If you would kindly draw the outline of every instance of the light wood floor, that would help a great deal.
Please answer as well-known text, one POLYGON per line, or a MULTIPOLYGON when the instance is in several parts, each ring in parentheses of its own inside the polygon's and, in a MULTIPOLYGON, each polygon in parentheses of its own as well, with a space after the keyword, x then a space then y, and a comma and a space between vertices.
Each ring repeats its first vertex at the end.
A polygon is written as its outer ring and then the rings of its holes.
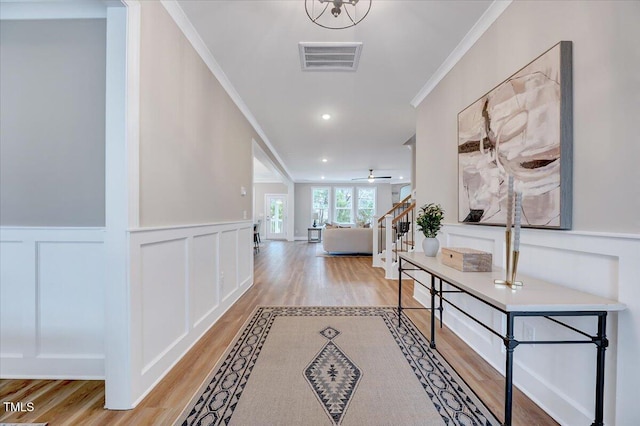
MULTIPOLYGON (((316 245, 305 242, 263 242, 260 252, 255 255, 254 285, 205 335, 177 365, 133 411, 104 411, 104 383, 99 381, 37 380, 0 380, 0 401, 34 402, 35 410, 30 413, 7 413, 0 405, 0 422, 47 422, 51 425, 170 425, 186 405, 255 307, 261 305, 397 305, 397 282, 385 279, 382 270, 371 268, 371 257, 330 258, 316 256, 316 245)), ((503 377, 445 327, 439 331, 438 349, 494 413, 502 417, 503 377)), ((519 391, 515 389, 513 417, 515 425, 553 425, 558 424, 519 391)), ((409 311, 409 315, 424 333, 428 334, 428 319, 425 311, 409 311)), ((414 291, 409 281, 403 287, 403 305, 418 306, 411 296, 414 291)))

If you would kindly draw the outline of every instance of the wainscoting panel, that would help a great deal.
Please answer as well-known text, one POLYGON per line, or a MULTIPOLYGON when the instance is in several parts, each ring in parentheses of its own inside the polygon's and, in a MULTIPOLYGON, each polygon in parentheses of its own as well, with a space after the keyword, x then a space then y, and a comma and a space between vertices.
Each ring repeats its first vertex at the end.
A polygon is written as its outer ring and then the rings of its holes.
POLYGON ((76 357, 83 355, 90 358, 98 358, 104 355, 104 283, 102 278, 104 269, 104 255, 102 243, 90 242, 37 242, 36 316, 37 324, 37 356, 53 358, 76 357))
POLYGON ((188 326, 186 322, 187 274, 186 238, 139 245, 140 247, 142 300, 141 310, 142 316, 142 347, 143 371, 149 370, 157 361, 159 356, 169 350, 188 333, 188 326))
POLYGON ((564 285, 564 286, 610 298, 617 299, 619 284, 618 278, 619 260, 617 256, 599 253, 588 252, 589 246, 578 250, 564 249, 553 247, 522 244, 521 251, 527 253, 527 257, 522 256, 522 260, 519 264, 519 270, 528 275, 535 273, 541 278, 564 285), (543 268, 539 268, 541 264, 547 265, 543 268), (562 258, 562 262, 557 261, 562 258))
POLYGON ((221 260, 220 277, 221 300, 223 301, 232 296, 238 287, 238 260, 237 252, 238 232, 234 231, 225 231, 221 233, 220 245, 225 248, 221 252, 220 256, 221 260))
POLYGON ((219 289, 217 285, 218 281, 218 243, 219 233, 213 233, 194 237, 192 250, 193 266, 192 292, 193 296, 193 315, 191 319, 193 326, 196 326, 206 319, 211 312, 218 307, 220 298, 218 293, 219 289))
MULTIPOLYGON (((240 287, 244 287, 250 282, 252 274, 253 268, 253 256, 238 256, 238 282, 240 287)), ((253 241, 253 228, 246 228, 238 230, 238 239, 239 243, 246 241, 253 241)), ((238 245, 240 251, 241 244, 238 245)))
POLYGON ((104 232, 103 228, 33 228, 1 227, 0 233, 0 347, 2 352, 0 362, 0 377, 8 378, 104 379, 104 291, 105 287, 104 232))
MULTIPOLYGON (((9 358, 21 358, 25 356, 25 352, 31 352, 32 357, 35 353, 35 314, 36 308, 35 303, 28 303, 35 300, 35 261, 29 258, 35 258, 35 250, 32 244, 27 244, 21 241, 14 241, 8 242, 2 241, 0 245, 0 345, 2 360, 9 358)), ((6 372, 2 369, 3 377, 6 372)))
MULTIPOLYGON (((640 377, 637 361, 640 357, 640 289, 637 278, 640 274, 640 236, 532 229, 523 229, 521 236, 521 249, 519 272, 561 285, 618 300, 628 306, 626 311, 608 316, 607 331, 610 345, 606 353, 605 412, 605 424, 628 424, 638 412, 632 397, 640 377)), ((514 382, 518 387, 562 424, 590 424, 593 420, 596 345, 521 345, 515 351, 514 382)), ((492 252, 494 265, 503 267, 505 254, 504 227, 445 225, 439 238, 442 247, 469 247, 492 252)), ((502 340, 472 324, 453 308, 445 304, 444 322, 449 327, 499 371, 504 372, 504 350, 502 340)), ((524 333, 533 333, 535 340, 574 339, 579 336, 544 319, 523 318, 515 322, 516 339, 524 339, 524 333)), ((472 301, 464 302, 454 294, 450 297, 500 331, 505 331, 504 315, 497 312, 487 313, 485 307, 472 301)), ((596 333, 596 320, 583 318, 566 318, 565 322, 591 333, 596 333)), ((414 297, 427 307, 430 303, 429 294, 417 285, 414 297)))
POLYGON ((130 232, 130 244, 131 346, 133 398, 136 404, 149 392, 220 317, 253 283, 253 261, 252 222, 242 222, 134 230, 130 232), (240 283, 238 277, 245 277, 240 283))

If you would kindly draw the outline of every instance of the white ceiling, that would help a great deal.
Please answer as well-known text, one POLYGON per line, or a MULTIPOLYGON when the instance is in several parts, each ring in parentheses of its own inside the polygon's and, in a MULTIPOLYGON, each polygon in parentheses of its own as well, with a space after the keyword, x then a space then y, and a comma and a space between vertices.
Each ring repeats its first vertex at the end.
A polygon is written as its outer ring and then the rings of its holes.
POLYGON ((438 69, 491 4, 492 0, 374 0, 369 15, 356 27, 340 30, 328 30, 313 24, 306 15, 303 0, 245 0, 223 1, 179 0, 180 5, 225 74, 261 127, 295 182, 313 181, 343 181, 366 176, 371 167, 376 175, 391 175, 398 181, 399 176, 409 177, 411 152, 403 145, 415 132, 415 111, 410 102, 438 69), (302 72, 298 49, 300 41, 309 42, 344 41, 364 43, 359 68, 356 72, 302 72), (322 113, 330 113, 333 117, 327 121, 321 118, 322 113))

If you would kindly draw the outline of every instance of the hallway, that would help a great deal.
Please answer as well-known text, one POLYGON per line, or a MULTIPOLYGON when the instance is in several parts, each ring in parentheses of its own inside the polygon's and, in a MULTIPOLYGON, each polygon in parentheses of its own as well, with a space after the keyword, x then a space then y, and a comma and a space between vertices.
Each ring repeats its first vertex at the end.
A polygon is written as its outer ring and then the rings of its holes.
MULTIPOLYGON (((253 310, 257 305, 397 305, 397 282, 384 279, 382 269, 371 268, 371 257, 316 257, 316 245, 300 241, 293 242, 265 241, 254 259, 254 285, 222 317, 133 411, 107 411, 102 408, 104 403, 104 382, 96 381, 0 380, 0 400, 5 401, 33 402, 35 411, 0 415, 0 421, 47 422, 52 426, 63 425, 170 425, 189 401, 253 310)), ((445 328, 439 331, 439 350, 493 412, 501 413, 503 387, 502 377, 457 337, 445 328)), ((520 392, 516 389, 514 400, 514 425, 552 425, 557 423, 520 392)), ((427 315, 421 311, 413 311, 408 313, 423 332, 428 330, 427 315)), ((406 283, 403 293, 403 306, 420 306, 412 299, 412 284, 406 283)))

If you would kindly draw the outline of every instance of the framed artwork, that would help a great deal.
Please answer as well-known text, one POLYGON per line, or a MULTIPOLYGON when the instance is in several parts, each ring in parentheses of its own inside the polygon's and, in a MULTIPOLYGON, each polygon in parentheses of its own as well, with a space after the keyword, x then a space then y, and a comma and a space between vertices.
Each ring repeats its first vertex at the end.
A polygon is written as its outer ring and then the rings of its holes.
POLYGON ((522 226, 541 228, 570 229, 572 212, 572 45, 570 41, 561 41, 459 113, 458 126, 459 222, 488 225, 504 225, 506 221, 507 187, 508 175, 513 176, 515 189, 522 192, 522 226))

